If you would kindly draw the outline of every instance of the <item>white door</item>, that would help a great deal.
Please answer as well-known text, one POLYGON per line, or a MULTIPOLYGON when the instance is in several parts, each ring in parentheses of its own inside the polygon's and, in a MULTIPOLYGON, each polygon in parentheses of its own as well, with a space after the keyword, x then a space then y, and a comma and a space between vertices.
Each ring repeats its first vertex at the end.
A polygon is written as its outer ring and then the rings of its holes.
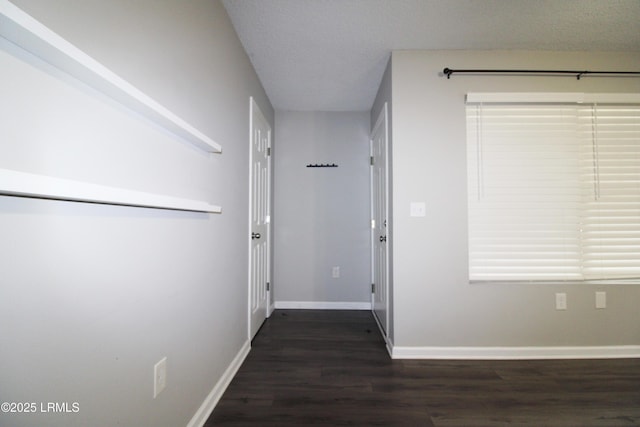
POLYGON ((253 338, 267 317, 269 295, 270 267, 270 160, 271 128, 252 97, 250 103, 250 142, 251 146, 250 197, 250 237, 249 308, 249 338, 253 338))
POLYGON ((384 334, 388 334, 388 292, 389 262, 388 245, 389 235, 387 226, 388 218, 388 178, 387 174, 388 164, 388 153, 387 149, 388 127, 387 104, 385 103, 371 135, 371 185, 372 243, 372 309, 384 334))

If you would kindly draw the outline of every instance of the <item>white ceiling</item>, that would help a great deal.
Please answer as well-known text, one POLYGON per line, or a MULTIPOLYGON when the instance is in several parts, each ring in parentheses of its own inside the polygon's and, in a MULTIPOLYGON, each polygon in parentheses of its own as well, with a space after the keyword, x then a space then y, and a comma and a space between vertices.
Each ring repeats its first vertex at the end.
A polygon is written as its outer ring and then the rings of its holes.
POLYGON ((397 49, 495 49, 636 51, 640 56, 640 0, 222 0, 237 32, 275 108, 285 110, 346 111, 365 111, 370 109, 391 51, 397 49))

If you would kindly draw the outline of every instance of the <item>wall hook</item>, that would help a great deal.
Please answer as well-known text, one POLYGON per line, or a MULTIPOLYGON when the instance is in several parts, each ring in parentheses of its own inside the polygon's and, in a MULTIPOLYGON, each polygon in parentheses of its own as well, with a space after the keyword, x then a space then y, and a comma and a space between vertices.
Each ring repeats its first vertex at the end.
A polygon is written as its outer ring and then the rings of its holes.
POLYGON ((332 164, 309 164, 305 166, 308 168, 321 168, 334 167, 338 167, 338 165, 334 163, 332 164))

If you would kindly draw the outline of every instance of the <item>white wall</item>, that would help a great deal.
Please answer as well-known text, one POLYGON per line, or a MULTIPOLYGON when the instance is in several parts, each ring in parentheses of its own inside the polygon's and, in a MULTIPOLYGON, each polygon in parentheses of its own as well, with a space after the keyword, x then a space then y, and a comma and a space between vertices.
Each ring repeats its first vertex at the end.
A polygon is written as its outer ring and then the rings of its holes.
POLYGON ((3 66, 0 126, 0 167, 211 202, 222 205, 224 213, 214 215, 19 198, 0 196, 0 401, 33 402, 78 402, 80 411, 75 414, 0 414, 2 426, 159 426, 186 426, 247 340, 249 97, 253 95, 273 126, 273 110, 220 1, 96 0, 17 0, 13 2, 223 145, 223 155, 206 154, 38 72, 6 55, 0 57, 3 66), (168 388, 153 400, 153 365, 165 355, 168 359, 168 388))
POLYGON ((274 179, 275 193, 274 288, 276 307, 295 302, 312 303, 370 303, 370 253, 369 146, 369 114, 365 112, 304 112, 276 111, 277 139, 274 179), (307 168, 306 164, 336 163, 338 168, 307 168), (340 278, 332 278, 333 266, 340 266, 340 278))
POLYGON ((640 81, 636 78, 609 78, 587 77, 579 81, 573 77, 489 76, 454 75, 448 80, 440 75, 443 68, 493 68, 619 70, 640 70, 640 56, 634 53, 529 52, 507 51, 468 52, 464 51, 399 51, 392 54, 393 103, 394 307, 395 330, 394 344, 407 347, 512 346, 608 346, 640 344, 640 286, 474 285, 468 284, 465 128, 465 93, 472 92, 512 91, 640 92, 640 81), (423 218, 410 218, 408 205, 415 201, 427 202, 427 215, 423 218), (608 306, 604 311, 593 308, 595 290, 607 290, 608 306), (555 311, 554 292, 567 292, 568 311, 555 311))

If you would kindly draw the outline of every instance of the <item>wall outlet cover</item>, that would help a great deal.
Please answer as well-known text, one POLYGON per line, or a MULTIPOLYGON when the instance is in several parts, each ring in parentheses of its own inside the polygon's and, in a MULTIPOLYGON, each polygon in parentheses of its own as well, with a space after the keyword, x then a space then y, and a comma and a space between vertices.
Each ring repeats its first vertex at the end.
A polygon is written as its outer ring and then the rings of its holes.
POLYGON ((332 278, 339 278, 340 276, 340 267, 338 266, 334 266, 332 269, 332 278))
POLYGON ((167 382, 167 358, 165 357, 158 362, 154 365, 154 399, 165 389, 167 382))
POLYGON ((567 308, 567 294, 565 293, 557 293, 555 294, 556 300, 556 309, 559 310, 566 310, 567 308))
POLYGON ((425 217, 426 215, 426 203, 422 202, 412 202, 410 205, 410 216, 413 217, 425 217))
POLYGON ((599 291, 595 293, 595 303, 596 309, 602 309, 606 308, 606 292, 602 291, 599 291))

